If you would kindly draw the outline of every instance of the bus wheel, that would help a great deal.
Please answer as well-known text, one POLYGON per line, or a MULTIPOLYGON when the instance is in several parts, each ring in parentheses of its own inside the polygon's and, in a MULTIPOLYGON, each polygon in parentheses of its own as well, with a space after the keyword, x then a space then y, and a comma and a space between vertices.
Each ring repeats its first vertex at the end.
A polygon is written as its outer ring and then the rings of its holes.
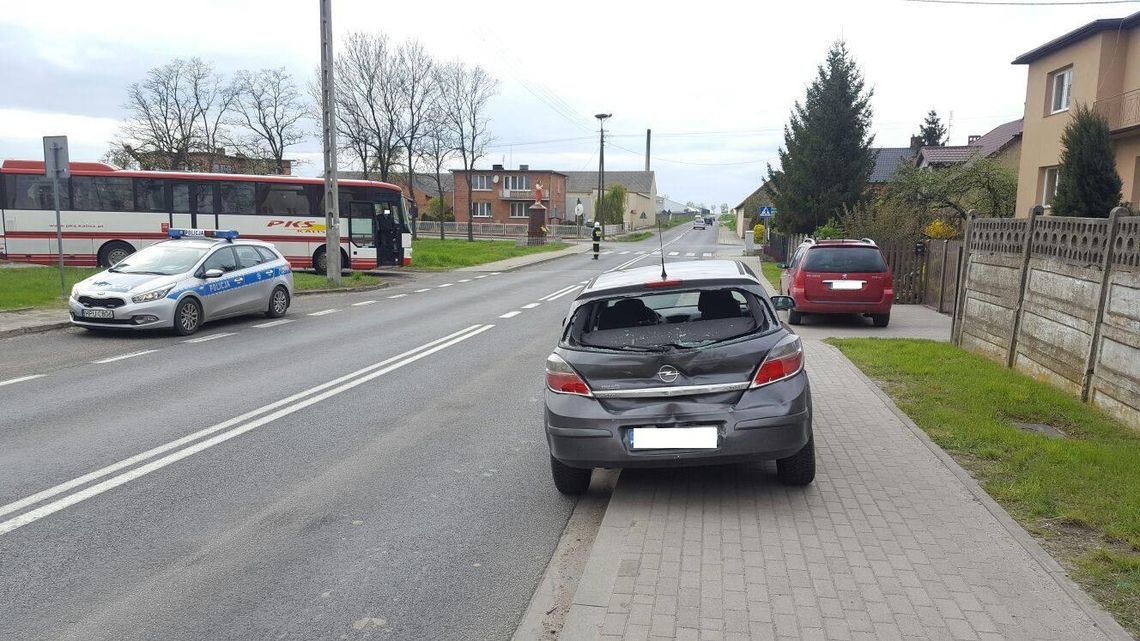
MULTIPOLYGON (((325 247, 320 247, 315 252, 313 258, 313 268, 317 274, 327 274, 327 259, 325 247)), ((350 269, 350 263, 347 254, 341 249, 341 271, 345 271, 350 269)))
POLYGON ((135 252, 135 248, 128 243, 121 241, 112 241, 103 245, 98 252, 98 263, 100 267, 108 268, 113 266, 135 252))

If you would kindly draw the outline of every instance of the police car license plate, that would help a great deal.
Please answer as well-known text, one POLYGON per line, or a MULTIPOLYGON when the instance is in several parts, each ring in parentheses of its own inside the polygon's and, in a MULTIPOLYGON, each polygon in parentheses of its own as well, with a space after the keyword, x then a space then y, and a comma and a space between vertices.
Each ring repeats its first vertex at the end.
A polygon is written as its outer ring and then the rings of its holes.
POLYGON ((82 314, 84 318, 94 318, 109 319, 114 318, 114 314, 112 310, 106 309, 83 309, 82 314))
POLYGON ((716 426, 695 426, 679 428, 634 428, 630 430, 630 447, 637 450, 646 449, 717 449, 718 431, 716 426))

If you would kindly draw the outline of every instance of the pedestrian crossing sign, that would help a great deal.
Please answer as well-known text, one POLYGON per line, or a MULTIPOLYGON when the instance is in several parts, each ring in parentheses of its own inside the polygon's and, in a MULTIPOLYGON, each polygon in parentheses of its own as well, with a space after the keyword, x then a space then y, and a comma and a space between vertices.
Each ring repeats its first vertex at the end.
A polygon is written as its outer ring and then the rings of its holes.
POLYGON ((775 213, 775 208, 769 206, 765 206, 759 208, 759 218, 768 218, 772 217, 775 213))

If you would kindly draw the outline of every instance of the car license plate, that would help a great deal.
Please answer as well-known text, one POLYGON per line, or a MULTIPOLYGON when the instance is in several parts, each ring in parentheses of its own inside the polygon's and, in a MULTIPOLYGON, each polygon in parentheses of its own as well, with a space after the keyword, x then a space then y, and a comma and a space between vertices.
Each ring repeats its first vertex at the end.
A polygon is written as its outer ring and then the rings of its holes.
POLYGON ((700 427, 666 428, 634 428, 630 430, 630 449, 715 449, 718 445, 718 429, 714 426, 704 426, 700 427))
POLYGON ((844 280, 840 281, 828 281, 832 290, 859 290, 863 288, 864 281, 860 280, 844 280))
POLYGON ((91 318, 110 319, 114 318, 114 311, 107 309, 82 309, 82 316, 85 318, 91 318))

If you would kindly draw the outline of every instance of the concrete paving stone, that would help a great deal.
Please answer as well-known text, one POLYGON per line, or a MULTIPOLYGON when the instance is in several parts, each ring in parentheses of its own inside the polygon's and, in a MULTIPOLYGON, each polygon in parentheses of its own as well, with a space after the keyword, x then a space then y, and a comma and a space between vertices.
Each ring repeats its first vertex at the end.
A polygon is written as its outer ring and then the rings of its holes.
POLYGON ((628 625, 622 638, 625 641, 648 641, 649 635, 649 627, 644 625, 628 625))

